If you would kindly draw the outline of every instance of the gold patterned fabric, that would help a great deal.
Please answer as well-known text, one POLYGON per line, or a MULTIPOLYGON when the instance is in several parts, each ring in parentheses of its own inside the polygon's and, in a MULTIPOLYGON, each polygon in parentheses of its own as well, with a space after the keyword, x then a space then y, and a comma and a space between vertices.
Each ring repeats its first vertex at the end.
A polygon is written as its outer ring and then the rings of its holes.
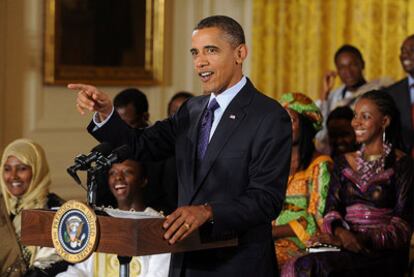
MULTIPOLYGON (((283 92, 290 91, 306 91, 311 98, 317 99, 321 90, 323 73, 335 69, 333 58, 336 50, 345 43, 352 44, 360 49, 366 62, 365 71, 365 76, 367 80, 388 76, 396 80, 404 76, 399 60, 400 47, 404 39, 414 32, 414 0, 271 0, 254 0, 253 4, 252 45, 252 59, 251 78, 259 89, 271 97, 278 99, 283 92)), ((341 83, 337 78, 335 88, 341 83)))
MULTIPOLYGON (((99 277, 99 276, 114 277, 120 276, 119 273, 119 263, 117 255, 111 254, 101 253, 95 252, 94 276, 99 277)), ((129 265, 130 276, 141 276, 141 264, 140 257, 133 257, 129 265)))

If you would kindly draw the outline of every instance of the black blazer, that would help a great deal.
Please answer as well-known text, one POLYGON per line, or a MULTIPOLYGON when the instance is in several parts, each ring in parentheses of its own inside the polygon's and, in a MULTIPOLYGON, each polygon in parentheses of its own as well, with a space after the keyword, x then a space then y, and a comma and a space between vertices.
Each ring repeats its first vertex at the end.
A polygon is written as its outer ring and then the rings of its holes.
POLYGON ((414 131, 411 113, 411 104, 410 93, 408 85, 408 78, 405 78, 385 89, 393 98, 396 105, 400 113, 400 121, 402 129, 401 134, 405 145, 405 149, 401 149, 409 154, 413 146, 414 142, 414 131))
MULTIPOLYGON (((92 133, 99 141, 108 141, 114 145, 121 145, 127 143, 132 147, 134 156, 138 160, 161 160, 174 155, 177 162, 178 188, 178 206, 193 205, 209 203, 213 209, 214 223, 205 227, 212 235, 218 237, 236 233, 240 241, 237 247, 178 254, 172 256, 170 276, 205 276, 277 276, 278 273, 271 230, 271 221, 277 217, 283 204, 290 165, 291 147, 291 122, 288 114, 278 103, 257 91, 249 80, 227 107, 209 144, 203 162, 196 163, 196 153, 199 122, 210 96, 200 96, 189 99, 173 117, 157 123, 147 129, 139 137, 129 130, 116 113, 111 118, 105 125, 92 133)), ((92 131, 93 123, 87 128, 92 131)))

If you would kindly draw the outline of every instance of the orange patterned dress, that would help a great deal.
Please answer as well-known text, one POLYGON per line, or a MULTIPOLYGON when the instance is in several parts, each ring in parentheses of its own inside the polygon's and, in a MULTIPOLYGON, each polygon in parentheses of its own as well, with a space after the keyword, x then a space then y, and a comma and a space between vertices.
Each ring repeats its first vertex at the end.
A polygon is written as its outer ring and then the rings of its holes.
POLYGON ((297 236, 279 239, 275 241, 275 245, 279 267, 280 268, 290 259, 299 256, 303 254, 308 240, 319 231, 321 227, 330 178, 330 169, 332 165, 332 161, 330 157, 325 155, 321 155, 314 159, 307 169, 299 172, 289 177, 287 188, 286 196, 283 209, 277 219, 273 221, 272 225, 283 225, 288 224, 297 236))

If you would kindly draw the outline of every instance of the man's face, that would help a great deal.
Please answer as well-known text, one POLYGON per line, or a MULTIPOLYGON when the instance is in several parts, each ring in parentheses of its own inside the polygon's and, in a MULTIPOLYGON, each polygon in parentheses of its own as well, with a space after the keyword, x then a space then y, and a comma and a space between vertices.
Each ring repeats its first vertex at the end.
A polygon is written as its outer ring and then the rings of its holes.
POLYGON ((196 30, 193 32, 191 53, 193 58, 194 68, 202 83, 202 87, 205 94, 214 93, 217 95, 236 84, 242 78, 242 63, 247 55, 247 47, 243 44, 235 47, 231 45, 229 38, 226 38, 226 34, 218 28, 214 27, 196 30))
POLYGON ((363 78, 363 65, 361 60, 356 56, 352 53, 348 52, 342 52, 337 58, 335 62, 338 74, 341 80, 347 88, 352 88, 360 82, 363 78))
POLYGON ((137 115, 134 105, 130 102, 128 105, 121 107, 117 107, 116 109, 122 120, 130 126, 130 127, 135 128, 142 128, 147 127, 147 124, 144 117, 144 114, 137 115))
POLYGON ((405 72, 409 74, 414 77, 414 38, 409 38, 407 39, 406 39, 401 47, 400 57, 400 61, 405 72))

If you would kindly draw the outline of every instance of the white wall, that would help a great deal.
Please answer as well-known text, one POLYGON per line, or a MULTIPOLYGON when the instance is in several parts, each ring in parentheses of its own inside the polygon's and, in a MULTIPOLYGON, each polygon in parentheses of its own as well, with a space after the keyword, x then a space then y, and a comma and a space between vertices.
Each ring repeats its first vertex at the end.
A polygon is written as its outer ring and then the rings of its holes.
MULTIPOLYGON (((85 129, 90 119, 89 115, 83 117, 78 114, 75 107, 75 94, 62 86, 48 86, 43 84, 42 74, 43 64, 43 0, 0 0, 0 151, 9 142, 19 137, 30 137, 44 146, 52 173, 53 186, 52 190, 67 199, 84 197, 84 193, 67 174, 66 169, 72 162, 77 153, 87 153, 97 142, 86 133, 85 129)), ((148 97, 152 122, 166 117, 166 106, 170 97, 178 90, 187 90, 198 94, 200 87, 199 82, 193 73, 191 57, 189 53, 192 27, 202 18, 214 14, 222 14, 232 16, 244 26, 249 45, 251 24, 251 0, 166 0, 167 21, 166 50, 166 63, 167 83, 161 86, 141 87, 148 97)), ((122 87, 100 87, 114 96, 122 87)), ((250 64, 246 63, 246 73, 250 64)))

